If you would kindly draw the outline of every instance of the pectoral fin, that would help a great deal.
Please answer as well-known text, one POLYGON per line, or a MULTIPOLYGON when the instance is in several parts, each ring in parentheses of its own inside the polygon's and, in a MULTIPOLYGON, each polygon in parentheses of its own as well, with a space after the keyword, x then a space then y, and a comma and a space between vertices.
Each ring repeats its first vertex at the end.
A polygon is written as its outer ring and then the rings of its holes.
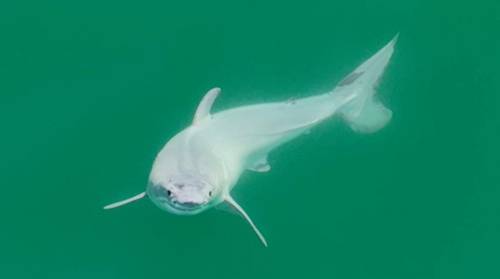
POLYGON ((266 248, 267 246, 267 241, 255 225, 251 219, 241 206, 230 196, 227 196, 225 199, 226 202, 238 212, 241 216, 245 218, 250 225, 261 241, 266 248))
POLYGON ((103 208, 106 209, 111 209, 119 207, 124 205, 135 201, 141 199, 145 197, 146 193, 144 192, 142 192, 142 193, 122 201, 116 202, 108 205, 103 208))

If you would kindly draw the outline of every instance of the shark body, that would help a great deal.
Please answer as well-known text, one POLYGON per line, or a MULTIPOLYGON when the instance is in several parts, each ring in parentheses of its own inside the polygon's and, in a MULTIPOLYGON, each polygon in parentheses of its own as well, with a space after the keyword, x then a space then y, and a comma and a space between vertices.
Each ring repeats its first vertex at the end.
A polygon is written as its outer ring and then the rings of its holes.
POLYGON ((393 114, 376 97, 376 87, 392 55, 397 36, 347 76, 330 92, 300 99, 238 107, 212 114, 210 109, 220 92, 219 88, 212 89, 206 93, 197 108, 192 124, 169 140, 154 161, 146 191, 126 200, 106 206, 105 209, 114 208, 148 196, 158 207, 174 214, 189 215, 195 214, 225 202, 237 211, 247 220, 261 240, 263 244, 267 246, 266 240, 245 211, 231 196, 231 191, 244 171, 268 172, 271 168, 267 160, 269 153, 281 145, 305 133, 318 124, 334 116, 341 116, 356 132, 369 133, 374 132, 384 127, 390 120, 393 114))

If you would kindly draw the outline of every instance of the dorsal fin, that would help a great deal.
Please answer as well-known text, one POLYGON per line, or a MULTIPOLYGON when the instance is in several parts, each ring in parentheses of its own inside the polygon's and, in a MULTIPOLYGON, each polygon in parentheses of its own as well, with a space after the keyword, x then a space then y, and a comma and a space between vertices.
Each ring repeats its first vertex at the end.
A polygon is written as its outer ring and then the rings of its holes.
POLYGON ((251 219, 241 206, 230 196, 228 195, 224 200, 239 213, 240 213, 250 225, 261 241, 266 248, 267 246, 267 242, 266 240, 259 230, 255 225, 251 219))
POLYGON ((205 95, 201 101, 198 106, 193 120, 193 124, 195 124, 199 122, 206 117, 210 115, 210 111, 213 104, 215 100, 219 94, 221 90, 221 89, 216 87, 208 91, 205 95))

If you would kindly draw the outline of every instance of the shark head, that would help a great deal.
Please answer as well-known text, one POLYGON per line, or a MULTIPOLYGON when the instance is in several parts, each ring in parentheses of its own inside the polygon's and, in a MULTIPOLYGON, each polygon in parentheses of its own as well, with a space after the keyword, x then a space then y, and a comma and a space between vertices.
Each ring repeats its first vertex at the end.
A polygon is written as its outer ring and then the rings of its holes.
POLYGON ((191 215, 199 213, 213 206, 217 200, 218 192, 216 187, 207 182, 201 177, 190 175, 177 175, 170 178, 165 183, 150 183, 148 187, 147 193, 150 198, 158 207, 171 213, 183 215, 191 215))

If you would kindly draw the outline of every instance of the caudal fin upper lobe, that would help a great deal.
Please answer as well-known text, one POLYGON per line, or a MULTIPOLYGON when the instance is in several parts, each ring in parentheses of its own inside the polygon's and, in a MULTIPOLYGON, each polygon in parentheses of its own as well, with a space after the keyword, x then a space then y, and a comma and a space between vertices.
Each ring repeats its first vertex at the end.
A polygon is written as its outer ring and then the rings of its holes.
POLYGON ((354 131, 365 133, 371 133, 379 130, 389 123, 392 117, 392 111, 383 105, 378 99, 376 95, 376 88, 383 73, 393 53, 398 36, 397 34, 393 39, 374 55, 363 63, 339 83, 336 90, 345 90, 352 91, 354 95, 351 101, 344 105, 340 110, 340 114, 354 131))

